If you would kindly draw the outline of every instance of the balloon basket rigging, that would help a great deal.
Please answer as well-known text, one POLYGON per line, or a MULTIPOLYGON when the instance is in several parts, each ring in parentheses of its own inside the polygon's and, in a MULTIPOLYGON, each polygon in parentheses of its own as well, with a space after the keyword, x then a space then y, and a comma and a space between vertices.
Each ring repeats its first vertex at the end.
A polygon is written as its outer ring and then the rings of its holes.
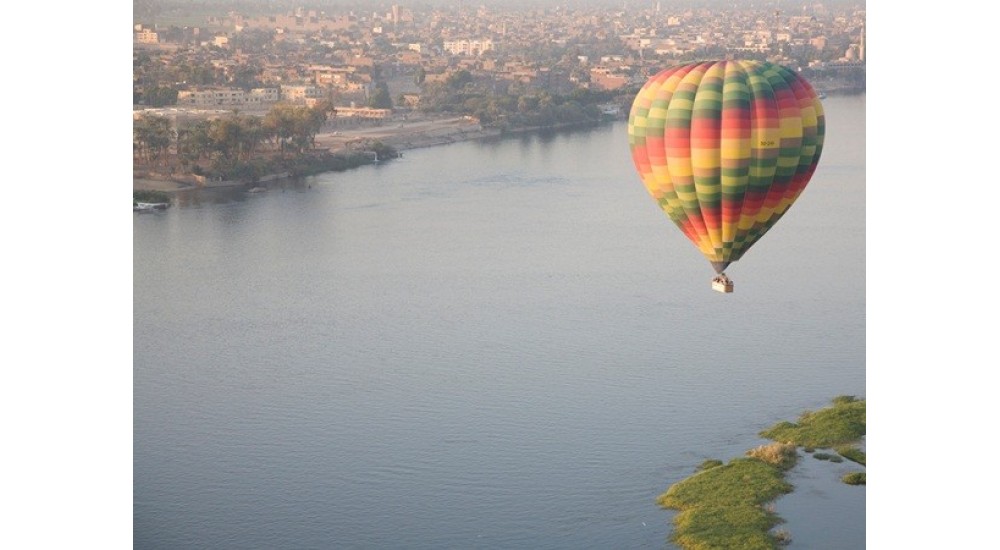
POLYGON ((723 273, 712 279, 712 289, 721 293, 732 293, 734 288, 734 284, 732 280, 727 277, 724 273, 723 273))

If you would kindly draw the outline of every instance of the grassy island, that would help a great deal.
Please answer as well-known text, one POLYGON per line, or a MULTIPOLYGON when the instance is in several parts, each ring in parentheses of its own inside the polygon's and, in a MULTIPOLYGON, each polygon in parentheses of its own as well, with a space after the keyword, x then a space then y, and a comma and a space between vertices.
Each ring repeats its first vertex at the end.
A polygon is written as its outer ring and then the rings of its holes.
MULTIPOLYGON (((862 465, 866 462, 864 453, 853 445, 865 435, 865 401, 848 396, 834 398, 831 407, 815 412, 804 412, 796 423, 782 422, 760 433, 775 442, 747 451, 745 457, 736 458, 726 464, 718 460, 705 460, 695 474, 671 486, 657 501, 660 506, 680 511, 675 518, 671 540, 680 547, 695 550, 719 549, 772 550, 790 542, 790 536, 785 530, 773 531, 783 520, 775 514, 770 503, 780 496, 792 491, 792 486, 784 480, 785 473, 797 463, 799 445, 808 448, 835 449, 836 453, 816 453, 813 457, 827 460, 842 461, 842 457, 862 465)), ((865 472, 854 472, 841 477, 844 484, 865 485, 865 472)))
POLYGON ((841 396, 834 399, 832 406, 815 412, 807 411, 800 416, 798 423, 782 422, 760 433, 761 436, 772 440, 801 446, 817 448, 830 448, 838 445, 849 444, 860 439, 865 433, 865 401, 849 396, 841 396))

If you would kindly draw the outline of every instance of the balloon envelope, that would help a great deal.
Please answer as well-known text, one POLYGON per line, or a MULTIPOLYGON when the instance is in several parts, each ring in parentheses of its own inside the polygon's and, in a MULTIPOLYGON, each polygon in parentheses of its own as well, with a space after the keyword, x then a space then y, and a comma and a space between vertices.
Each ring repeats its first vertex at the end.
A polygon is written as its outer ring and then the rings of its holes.
POLYGON ((629 142, 633 160, 645 187, 670 219, 692 241, 719 272, 738 259, 774 225, 801 194, 817 167, 824 139, 825 121, 822 105, 811 85, 796 73, 779 65, 767 62, 726 60, 695 63, 668 68, 651 77, 638 93, 631 108, 628 125, 629 142))

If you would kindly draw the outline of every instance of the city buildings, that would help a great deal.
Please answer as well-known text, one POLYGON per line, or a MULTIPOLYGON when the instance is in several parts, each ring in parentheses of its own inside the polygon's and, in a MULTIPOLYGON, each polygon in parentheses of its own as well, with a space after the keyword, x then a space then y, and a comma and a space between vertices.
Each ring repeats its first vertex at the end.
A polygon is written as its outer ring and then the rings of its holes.
POLYGON ((495 7, 460 5, 453 7, 408 7, 386 4, 385 8, 364 12, 333 7, 328 11, 305 10, 254 16, 231 12, 205 18, 188 27, 161 25, 153 18, 144 21, 142 9, 135 12, 133 86, 137 105, 144 105, 152 90, 176 89, 177 103, 191 105, 246 105, 328 98, 344 104, 367 102, 379 82, 393 82, 393 102, 407 93, 406 104, 413 104, 421 86, 442 81, 459 71, 466 71, 478 81, 493 82, 496 90, 525 85, 555 93, 570 93, 575 89, 616 90, 641 83, 652 73, 670 64, 708 58, 731 57, 765 59, 817 75, 812 81, 829 88, 864 88, 865 4, 782 3, 782 9, 743 7, 721 9, 651 2, 641 9, 636 1, 627 9, 610 1, 606 7, 559 4, 534 7, 495 7))

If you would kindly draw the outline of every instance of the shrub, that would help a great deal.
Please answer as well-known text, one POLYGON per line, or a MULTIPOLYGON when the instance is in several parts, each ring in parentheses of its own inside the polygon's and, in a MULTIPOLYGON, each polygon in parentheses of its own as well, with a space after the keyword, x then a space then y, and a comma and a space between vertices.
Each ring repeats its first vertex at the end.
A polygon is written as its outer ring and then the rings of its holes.
POLYGON ((379 159, 397 158, 399 156, 398 151, 394 148, 381 142, 376 140, 371 145, 371 149, 377 154, 379 159))
POLYGON ((824 452, 814 453, 813 457, 819 460, 829 460, 834 456, 832 455, 824 452))
POLYGON ((746 455, 758 459, 785 470, 790 469, 795 463, 797 459, 796 445, 775 442, 757 447, 746 452, 746 455))
POLYGON ((779 529, 774 533, 774 537, 777 543, 782 546, 788 546, 792 541, 791 534, 787 530, 783 529, 779 529))

